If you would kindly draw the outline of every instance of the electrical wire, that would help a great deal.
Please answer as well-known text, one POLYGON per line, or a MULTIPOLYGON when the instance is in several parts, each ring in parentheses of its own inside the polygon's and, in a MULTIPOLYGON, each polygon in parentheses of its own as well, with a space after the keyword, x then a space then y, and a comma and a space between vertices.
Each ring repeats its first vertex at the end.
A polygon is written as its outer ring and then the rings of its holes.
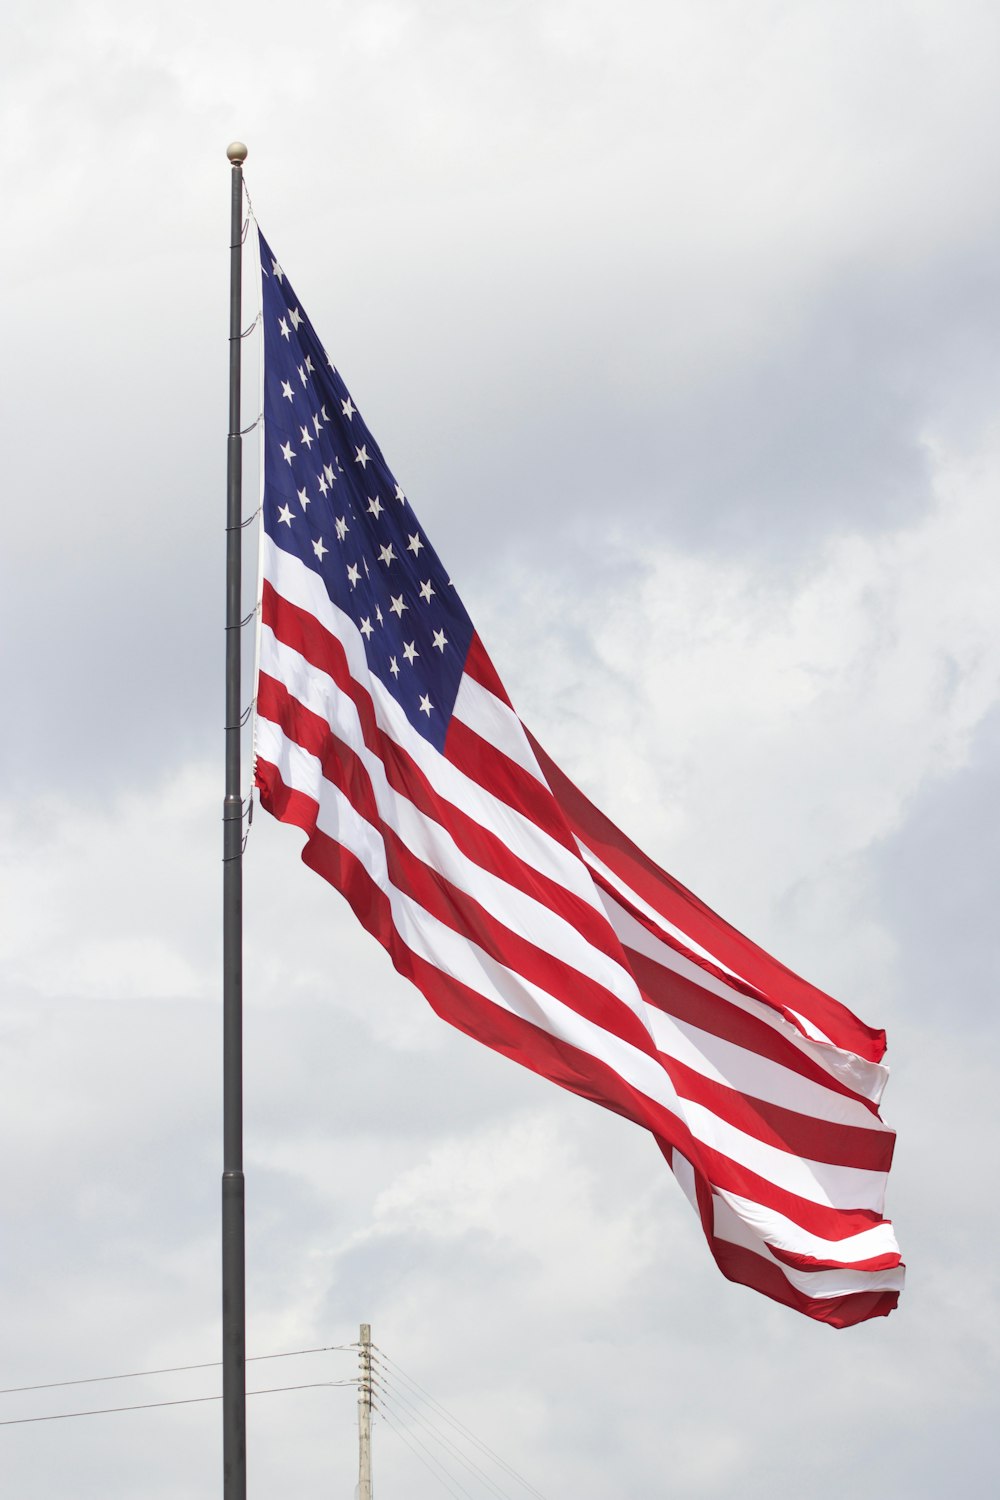
POLYGON ((449 1493, 461 1500, 449 1482, 436 1473, 427 1460, 407 1438, 403 1429, 390 1420, 387 1414, 382 1412, 380 1408, 374 1407, 385 1419, 391 1431, 392 1431, 434 1478, 441 1482, 449 1493))
POLYGON ((389 1426, 411 1451, 444 1485, 447 1490, 458 1500, 474 1500, 455 1475, 449 1474, 448 1469, 411 1433, 408 1437, 400 1424, 377 1402, 373 1402, 373 1406, 383 1417, 389 1426), (414 1445, 422 1449, 428 1457, 424 1458, 414 1445))
MULTIPOLYGON (((201 1363, 80 1378, 0 1389, 0 1396, 49 1389, 201 1370, 221 1367, 223 1361, 212 1361, 201 1363)), ((257 1362, 330 1352, 351 1351, 359 1347, 356 1343, 336 1346, 319 1346, 246 1357, 246 1363, 257 1362)))
MULTIPOLYGON (((432 1408, 457 1434, 459 1440, 473 1447, 538 1500, 545 1497, 467 1427, 378 1346, 369 1345, 372 1367, 370 1391, 371 1404, 404 1445, 457 1500, 474 1500, 448 1460, 459 1463, 472 1478, 472 1483, 484 1485, 497 1500, 511 1500, 510 1494, 449 1436, 431 1414, 421 1409, 422 1405, 432 1408), (439 1450, 436 1454, 413 1429, 416 1424, 439 1450)), ((220 1368, 221 1360, 48 1382, 0 1389, 0 1396, 220 1368)), ((7 1419, 0 1419, 0 1426, 21 1425, 220 1401, 218 1394, 7 1419)), ((333 1352, 351 1352, 362 1348, 358 1342, 340 1345, 312 1346, 247 1357, 246 1364, 333 1352)), ((247 1391, 248 1396, 326 1388, 358 1387, 363 1383, 359 1377, 342 1380, 313 1382, 247 1391)))
MULTIPOLYGON (((78 1411, 0 1420, 0 1426, 20 1425, 83 1417, 102 1415, 220 1401, 221 1394, 130 1405, 103 1409, 89 1409, 78 1411)), ((247 1391, 246 1395, 251 1396, 312 1389, 351 1386, 358 1385, 356 1380, 317 1382, 247 1391)))
POLYGON ((498 1500, 511 1500, 510 1494, 495 1482, 480 1465, 461 1451, 459 1447, 410 1401, 397 1390, 388 1391, 381 1381, 372 1381, 381 1393, 381 1399, 394 1407, 399 1403, 409 1409, 409 1415, 405 1412, 398 1412, 401 1420, 416 1421, 433 1434, 435 1440, 450 1452, 467 1471, 479 1478, 498 1500))
POLYGON ((373 1344, 373 1359, 380 1359, 393 1368, 391 1373, 402 1380, 438 1411, 449 1424, 460 1432, 485 1455, 538 1500, 546 1499, 535 1487, 472 1432, 467 1426, 454 1416, 383 1350, 373 1344))

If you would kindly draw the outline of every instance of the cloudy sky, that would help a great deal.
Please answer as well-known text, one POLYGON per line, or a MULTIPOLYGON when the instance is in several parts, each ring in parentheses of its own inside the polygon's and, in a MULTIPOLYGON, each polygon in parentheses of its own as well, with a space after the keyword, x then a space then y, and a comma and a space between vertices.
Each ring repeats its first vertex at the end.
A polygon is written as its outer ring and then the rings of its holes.
MULTIPOLYGON (((722 1280, 656 1147, 635 1128, 540 1081, 444 1027, 298 857, 299 835, 258 817, 246 851, 246 1091, 249 1352, 345 1344, 370 1320, 376 1344, 551 1500, 836 1496, 870 1487, 888 1500, 991 1494, 997 1481, 996 1016, 1000 677, 996 564, 1000 527, 1000 11, 988 0, 329 0, 281 6, 8 0, 0 57, 4 218, 4 678, 0 930, 0 1387, 15 1387, 217 1358, 223 610, 229 139, 248 141, 247 179, 259 221, 453 576, 522 716, 564 768, 662 863, 752 936, 890 1034, 886 1117, 900 1132, 888 1203, 909 1267, 909 1288, 893 1317, 836 1334, 722 1280)), ((220 1408, 207 1404, 0 1429, 0 1472, 10 1495, 205 1500, 221 1492, 220 1408)), ((324 1387, 250 1402, 250 1494, 352 1494, 356 1456, 354 1391, 324 1387)), ((0 1419, 214 1393, 216 1371, 0 1397, 0 1419)), ((386 1420, 375 1429, 376 1494, 423 1500, 448 1492, 386 1420)), ((349 1379, 353 1355, 335 1352, 251 1367, 251 1387, 349 1379)))

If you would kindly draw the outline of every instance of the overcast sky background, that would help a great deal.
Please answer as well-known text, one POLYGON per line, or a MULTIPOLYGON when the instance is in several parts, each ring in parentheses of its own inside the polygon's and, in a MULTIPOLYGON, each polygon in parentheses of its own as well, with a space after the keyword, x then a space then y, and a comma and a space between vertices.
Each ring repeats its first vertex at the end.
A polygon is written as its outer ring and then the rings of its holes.
MULTIPOLYGON (((722 1279, 656 1147, 640 1132, 448 1031, 298 857, 299 835, 258 817, 246 851, 246 1093, 249 1353, 346 1343, 370 1320, 376 1342, 551 1499, 833 1497, 868 1488, 889 1500, 991 1495, 997 1484, 997 924, 1000 715, 997 575, 1000 467, 1000 12, 990 0, 617 0, 132 5, 7 2, 0 55, 3 286, 4 700, 0 921, 0 1387, 215 1359, 218 1350, 223 592, 230 138, 248 141, 247 180, 261 225, 455 580, 523 718, 567 771, 662 863, 757 940, 890 1034, 886 1117, 900 1132, 888 1203, 910 1270, 893 1317, 835 1334, 722 1279)), ((0 1482, 8 1495, 199 1500, 221 1493, 221 1412, 212 1404, 0 1429, 0 1482)), ((250 1495, 352 1495, 356 1461, 354 1391, 328 1388, 250 1402, 250 1495)), ((213 1393, 209 1372, 0 1398, 0 1418, 213 1393)), ((375 1431, 376 1495, 425 1500, 446 1492, 381 1421, 375 1431)), ((250 1386, 350 1377, 351 1354, 251 1366, 250 1386)))

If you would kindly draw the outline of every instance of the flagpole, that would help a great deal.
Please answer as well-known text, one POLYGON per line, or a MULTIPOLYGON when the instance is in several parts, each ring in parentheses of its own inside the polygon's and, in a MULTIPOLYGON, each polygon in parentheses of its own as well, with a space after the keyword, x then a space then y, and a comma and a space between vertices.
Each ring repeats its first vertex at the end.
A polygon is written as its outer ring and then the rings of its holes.
POLYGON ((242 1084, 242 837, 243 823, 241 761, 241 632, 242 462, 241 409, 243 164, 248 150, 241 142, 233 142, 226 151, 231 164, 231 229, 229 375, 229 427, 227 444, 225 752, 223 938, 223 1098, 224 1154, 222 1185, 223 1423, 224 1500, 246 1500, 245 1309, 245 1234, 242 1084))

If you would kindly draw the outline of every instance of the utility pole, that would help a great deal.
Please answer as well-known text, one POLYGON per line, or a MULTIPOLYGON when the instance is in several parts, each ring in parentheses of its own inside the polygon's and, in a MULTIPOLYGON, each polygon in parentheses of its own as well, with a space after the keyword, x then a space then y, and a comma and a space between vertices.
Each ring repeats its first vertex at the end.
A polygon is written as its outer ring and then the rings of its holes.
POLYGON ((359 1500, 372 1500, 371 1453, 372 1368, 371 1359, 371 1330, 369 1324, 361 1324, 360 1329, 360 1347, 359 1352, 360 1378, 358 1412, 359 1434, 359 1500))

